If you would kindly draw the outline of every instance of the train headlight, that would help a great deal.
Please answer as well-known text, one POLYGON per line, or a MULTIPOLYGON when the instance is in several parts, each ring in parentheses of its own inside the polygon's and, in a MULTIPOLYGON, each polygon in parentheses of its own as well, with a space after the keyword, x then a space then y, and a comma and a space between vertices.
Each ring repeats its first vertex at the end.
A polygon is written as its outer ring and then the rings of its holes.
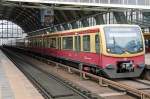
POLYGON ((145 64, 143 63, 141 64, 139 64, 138 67, 140 68, 144 68, 145 66, 145 64))
POLYGON ((140 50, 141 51, 144 49, 141 47, 140 50))
POLYGON ((109 52, 112 50, 108 49, 106 50, 109 52))

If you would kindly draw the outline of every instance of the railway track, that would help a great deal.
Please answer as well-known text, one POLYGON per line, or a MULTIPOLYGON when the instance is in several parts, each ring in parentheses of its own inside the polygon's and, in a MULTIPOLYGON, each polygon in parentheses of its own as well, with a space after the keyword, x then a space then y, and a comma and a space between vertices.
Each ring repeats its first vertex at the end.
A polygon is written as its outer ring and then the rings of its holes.
POLYGON ((145 92, 150 94, 150 81, 139 79, 122 79, 120 80, 116 80, 116 82, 124 84, 128 86, 130 86, 141 91, 145 92))
POLYGON ((98 97, 96 97, 89 92, 84 90, 79 90, 81 89, 76 88, 76 86, 73 86, 69 83, 60 78, 57 77, 52 74, 46 72, 35 66, 31 63, 23 59, 19 56, 11 53, 7 50, 7 52, 5 49, 5 53, 21 71, 25 74, 34 85, 44 97, 46 99, 101 99, 98 97))
POLYGON ((149 82, 147 81, 136 79, 136 80, 131 79, 123 80, 125 79, 121 80, 115 80, 117 81, 107 79, 102 77, 97 76, 89 73, 83 72, 85 71, 78 70, 74 68, 58 63, 54 62, 50 60, 48 60, 44 58, 36 56, 31 56, 39 60, 41 60, 47 63, 53 63, 64 68, 67 68, 68 71, 78 72, 81 76, 82 75, 83 78, 87 78, 84 76, 87 76, 93 78, 98 81, 101 86, 110 86, 112 88, 118 89, 124 91, 126 94, 133 95, 140 99, 150 99, 150 95, 148 91, 150 86, 149 87, 149 82), (143 88, 135 87, 134 85, 137 85, 135 84, 139 85, 140 84, 144 84, 141 86, 145 86, 143 88), (133 85, 133 86, 131 86, 131 81, 133 85))

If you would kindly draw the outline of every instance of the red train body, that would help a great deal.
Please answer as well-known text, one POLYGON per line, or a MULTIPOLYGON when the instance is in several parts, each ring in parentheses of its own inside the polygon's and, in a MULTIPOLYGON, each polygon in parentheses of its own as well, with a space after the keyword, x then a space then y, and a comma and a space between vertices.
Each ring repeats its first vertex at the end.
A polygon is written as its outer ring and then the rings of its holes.
POLYGON ((74 62, 79 64, 83 64, 84 68, 83 69, 88 72, 93 72, 97 74, 102 74, 110 78, 122 78, 135 77, 139 77, 142 72, 144 68, 145 63, 144 56, 144 40, 142 36, 141 31, 139 27, 135 25, 104 25, 100 26, 97 26, 78 29, 71 30, 67 31, 57 32, 59 33, 53 33, 26 38, 27 41, 28 39, 28 44, 26 44, 26 47, 24 46, 28 51, 36 53, 41 54, 44 56, 49 56, 62 60, 69 62, 74 62), (131 48, 134 43, 140 44, 139 45, 135 45, 131 48), (127 41, 120 41, 119 43, 120 38, 123 40, 129 40, 127 41), (109 31, 109 33, 105 28, 106 26, 109 31), (118 31, 119 27, 121 30, 118 31), (114 30, 112 29, 110 28, 114 28, 114 30), (131 33, 133 32, 134 34, 131 33), (130 34, 132 35, 127 35, 130 34))

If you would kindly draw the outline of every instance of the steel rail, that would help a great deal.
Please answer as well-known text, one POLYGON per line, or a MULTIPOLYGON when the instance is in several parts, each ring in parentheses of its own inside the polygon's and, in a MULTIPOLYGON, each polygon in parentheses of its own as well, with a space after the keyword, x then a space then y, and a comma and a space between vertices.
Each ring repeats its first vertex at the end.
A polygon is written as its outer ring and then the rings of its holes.
POLYGON ((150 94, 145 92, 141 90, 139 90, 130 86, 116 82, 112 80, 102 77, 89 73, 86 72, 81 70, 77 69, 74 68, 60 63, 53 61, 47 59, 42 57, 36 56, 31 56, 42 61, 44 61, 48 63, 49 65, 49 63, 53 63, 57 66, 59 66, 65 68, 70 72, 70 71, 79 73, 82 77, 86 79, 86 76, 93 78, 98 81, 98 83, 102 86, 109 86, 119 89, 124 89, 124 91, 132 94, 136 96, 140 97, 140 99, 150 99, 150 94))
POLYGON ((45 99, 51 99, 51 97, 47 91, 46 90, 46 89, 41 86, 31 75, 24 70, 22 70, 24 69, 20 67, 17 63, 17 62, 14 61, 8 54, 8 52, 5 53, 5 54, 17 67, 18 68, 24 73, 31 82, 38 90, 45 99))
MULTIPOLYGON (((94 96, 94 98, 92 94, 92 93, 82 90, 77 87, 72 85, 72 84, 69 83, 71 82, 67 82, 60 78, 55 76, 55 75, 48 73, 45 71, 31 64, 29 65, 31 65, 35 68, 47 75, 48 75, 48 77, 55 79, 57 81, 68 88, 72 90, 79 95, 83 97, 85 98, 83 99, 96 99, 98 98, 94 96)), ((33 85, 34 83, 36 87, 41 90, 44 97, 46 96, 46 98, 44 99, 52 99, 55 98, 51 96, 49 92, 45 91, 47 90, 41 86, 34 78, 35 77, 33 77, 28 73, 21 68, 21 66, 18 66, 17 62, 16 62, 10 57, 9 56, 11 53, 11 52, 6 51, 10 54, 8 55, 7 53, 7 55, 18 68, 21 69, 22 72, 25 73, 26 76, 29 77, 30 80, 33 81, 33 85)), ((18 56, 18 55, 15 54, 15 56, 19 57, 18 56)))

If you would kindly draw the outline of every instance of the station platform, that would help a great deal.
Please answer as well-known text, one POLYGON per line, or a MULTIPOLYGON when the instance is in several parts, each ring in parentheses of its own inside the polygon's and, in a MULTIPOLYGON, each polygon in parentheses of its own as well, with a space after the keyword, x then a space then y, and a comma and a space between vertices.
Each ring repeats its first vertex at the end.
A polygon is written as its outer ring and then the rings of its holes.
POLYGON ((42 96, 37 90, 25 76, 9 59, 9 57, 8 59, 0 49, 0 99, 45 99, 42 96))

